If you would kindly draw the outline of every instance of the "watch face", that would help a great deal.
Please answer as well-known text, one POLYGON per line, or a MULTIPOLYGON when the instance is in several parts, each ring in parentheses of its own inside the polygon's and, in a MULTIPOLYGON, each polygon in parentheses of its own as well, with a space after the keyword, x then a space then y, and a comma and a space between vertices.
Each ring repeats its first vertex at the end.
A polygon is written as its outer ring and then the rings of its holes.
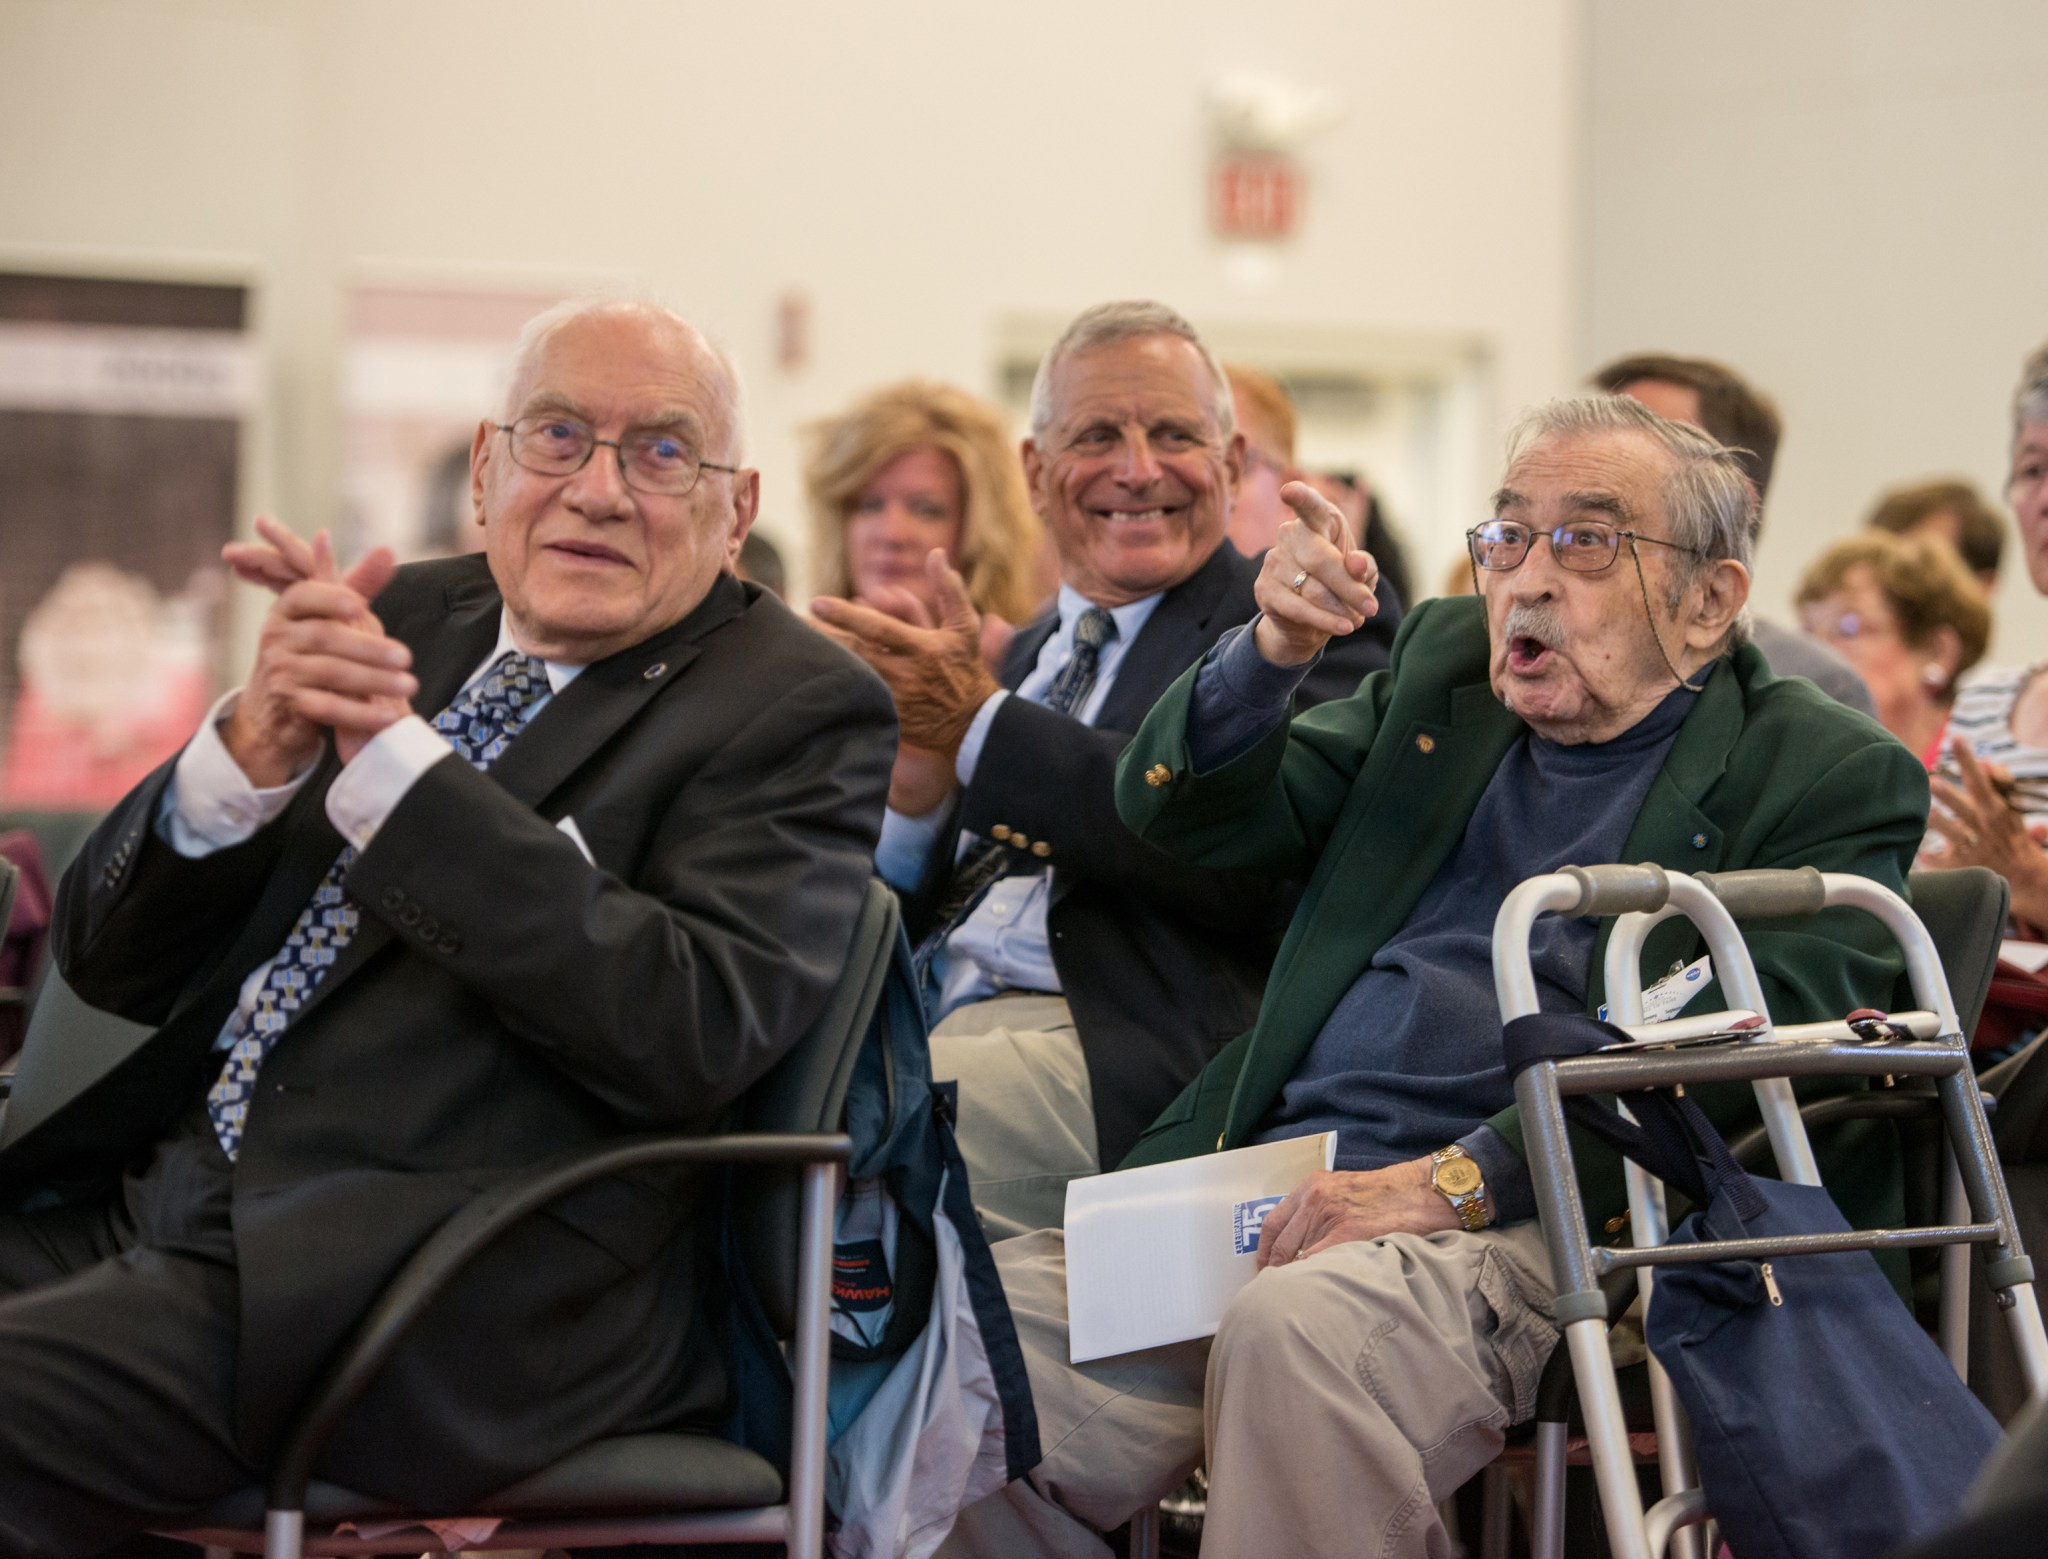
POLYGON ((1483 1177, 1480 1168, 1471 1158, 1460 1156, 1441 1161, 1434 1169, 1433 1182, 1437 1190, 1449 1196, 1461 1196, 1479 1190, 1483 1177))

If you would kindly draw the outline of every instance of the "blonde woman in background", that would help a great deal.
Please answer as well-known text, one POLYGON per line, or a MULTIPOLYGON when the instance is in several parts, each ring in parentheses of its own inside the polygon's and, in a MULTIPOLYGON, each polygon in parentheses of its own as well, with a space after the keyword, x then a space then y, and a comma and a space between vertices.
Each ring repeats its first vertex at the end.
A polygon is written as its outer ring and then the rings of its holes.
POLYGON ((843 414, 811 426, 805 479, 812 520, 815 594, 864 599, 894 615, 936 615, 927 557, 936 548, 964 578, 969 596, 983 620, 983 650, 992 667, 998 667, 1015 625, 1026 621, 1049 591, 1041 571, 1042 532, 1025 487, 1016 443, 999 409, 957 387, 912 379, 867 393, 843 414))
MULTIPOLYGON (((999 409, 960 389, 932 381, 910 380, 871 391, 841 415, 811 426, 805 480, 813 527, 814 594, 861 600, 904 621, 932 627, 940 616, 929 558, 936 549, 959 575, 981 620, 981 655, 998 676, 1016 626, 1028 620, 1053 587, 1042 566, 1043 534, 1024 481, 1018 448, 999 409)), ((938 754, 904 743, 892 772, 889 805, 906 816, 922 816, 952 789, 952 764, 938 754)))
POLYGON ((1988 644, 1991 616, 1983 591, 1952 547, 1933 539, 1869 532, 1833 544, 1807 569, 1795 596, 1805 631, 1837 652, 1852 665, 1870 691, 1878 720, 1932 770, 1941 756, 1959 678, 1980 660, 1988 644))

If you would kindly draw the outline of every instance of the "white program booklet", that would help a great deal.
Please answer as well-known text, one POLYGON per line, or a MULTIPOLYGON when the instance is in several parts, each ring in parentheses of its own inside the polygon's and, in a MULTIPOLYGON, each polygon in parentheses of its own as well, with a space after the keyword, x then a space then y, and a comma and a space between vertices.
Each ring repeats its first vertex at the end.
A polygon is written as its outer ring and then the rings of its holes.
POLYGON ((1087 1360, 1212 1335, 1232 1297, 1253 1277, 1260 1229, 1266 1214, 1313 1172, 1333 1167, 1337 1134, 1325 1133, 1071 1181, 1067 1190, 1065 1228, 1071 1362, 1087 1360))

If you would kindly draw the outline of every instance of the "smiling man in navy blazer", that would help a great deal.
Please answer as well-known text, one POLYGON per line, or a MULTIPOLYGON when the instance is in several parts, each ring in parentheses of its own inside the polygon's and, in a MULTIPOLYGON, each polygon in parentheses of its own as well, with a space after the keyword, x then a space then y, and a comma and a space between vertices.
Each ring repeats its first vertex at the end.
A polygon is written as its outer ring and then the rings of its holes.
MULTIPOLYGON (((1184 317, 1158 302, 1117 302, 1084 311, 1049 350, 1034 381, 1025 475, 1058 553, 1062 585, 1049 613, 1017 634, 998 680, 980 661, 975 613, 940 553, 931 560, 947 619, 936 625, 896 621, 888 603, 814 602, 813 611, 854 643, 892 686, 907 746, 937 756, 922 773, 899 761, 878 866, 906 895, 906 923, 929 960, 935 1074, 959 1080, 959 1141, 992 1239, 1059 1222, 1067 1179, 1112 1165, 1217 1049, 1252 1021, 1291 901, 1282 877, 1192 869, 1139 840, 1117 819, 1112 794, 1115 761, 1155 700, 1227 631, 1253 618, 1256 566, 1224 538, 1245 454, 1223 368, 1184 317)), ((1351 693, 1368 671, 1384 664, 1400 612, 1389 595, 1359 631, 1335 643, 1298 691, 1302 706, 1351 693)))
MULTIPOLYGON (((758 475, 742 466, 737 379, 696 330, 650 304, 565 305, 528 327, 503 415, 478 427, 471 485, 486 554, 397 570, 380 553, 342 577, 325 551, 268 528, 271 545, 230 549, 239 572, 278 590, 251 675, 180 756, 114 809, 62 886, 55 943, 66 978, 88 1001, 153 1026, 148 1038, 0 1155, 0 1178, 14 1206, 0 1230, 0 1553, 89 1554, 254 1481, 286 1418, 382 1281, 448 1214, 530 1164, 626 1131, 710 1128, 789 1047, 821 1007, 848 946, 882 812, 894 734, 887 693, 868 670, 727 570, 756 510, 758 475)), ((321 1476, 419 1507, 456 1508, 595 1437, 659 1424, 716 1422, 726 1385, 700 1296, 713 1270, 700 1183, 655 1175, 596 1187, 519 1226, 446 1295, 333 1443, 321 1476)))

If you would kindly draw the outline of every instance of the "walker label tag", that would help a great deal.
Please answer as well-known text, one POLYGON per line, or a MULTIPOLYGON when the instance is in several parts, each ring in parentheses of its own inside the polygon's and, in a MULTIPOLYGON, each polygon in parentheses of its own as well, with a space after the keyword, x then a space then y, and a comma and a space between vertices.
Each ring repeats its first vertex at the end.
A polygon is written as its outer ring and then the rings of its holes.
MULTIPOLYGON (((1647 1023, 1664 1022, 1677 1015, 1713 978, 1710 954, 1657 982, 1643 992, 1643 1021, 1647 1023)), ((1610 1007, 1604 1003, 1599 1010, 1599 1018, 1603 1021, 1610 1019, 1610 1007)))
POLYGON ((1258 1246, 1263 1223, 1268 1213, 1285 1199, 1281 1196, 1268 1196, 1236 1203, 1233 1214, 1234 1246, 1235 1254, 1242 1255, 1255 1252, 1258 1246))

